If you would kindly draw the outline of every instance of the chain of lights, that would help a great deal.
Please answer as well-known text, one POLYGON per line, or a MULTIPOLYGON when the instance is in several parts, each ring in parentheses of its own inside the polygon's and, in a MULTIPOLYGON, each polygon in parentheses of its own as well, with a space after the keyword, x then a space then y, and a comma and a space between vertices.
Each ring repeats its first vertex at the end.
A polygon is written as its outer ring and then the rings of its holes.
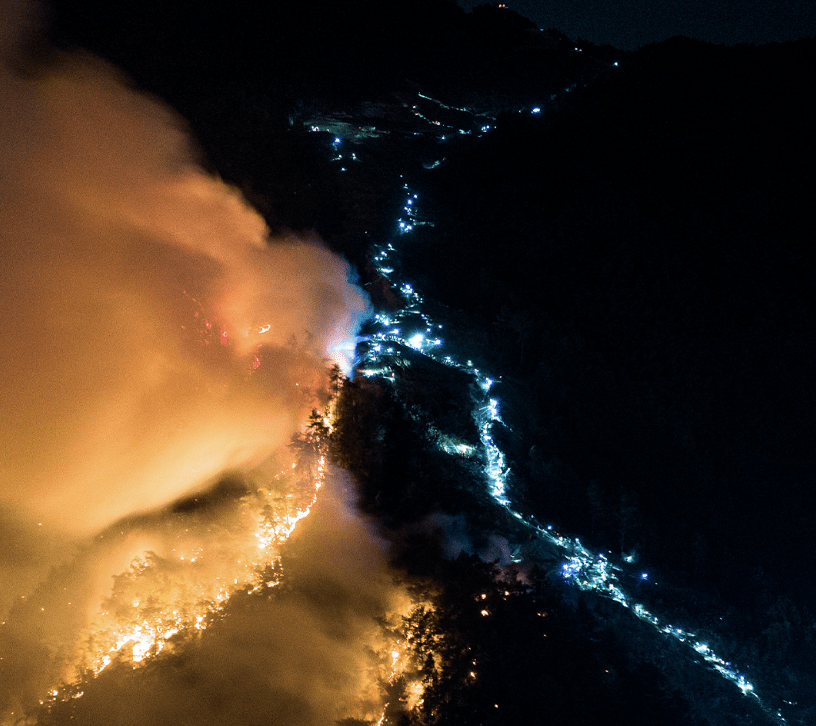
MULTIPOLYGON (((401 357, 404 350, 410 349, 444 365, 466 371, 474 377, 484 395, 483 400, 477 403, 474 414, 479 429, 487 488, 492 499, 538 538, 562 553, 563 561, 560 570, 562 577, 584 591, 589 591, 616 602, 662 634, 689 647, 693 652, 696 661, 707 665, 725 679, 734 683, 743 695, 753 700, 769 718, 780 724, 788 724, 780 710, 773 711, 761 701, 752 683, 731 663, 718 656, 708 644, 696 639, 695 634, 665 623, 641 604, 635 602, 623 590, 617 573, 622 571, 622 567, 611 563, 603 554, 594 555, 581 544, 578 538, 570 538, 554 532, 552 526, 542 527, 531 517, 526 517, 514 509, 507 493, 509 470, 503 453, 494 441, 493 432, 496 425, 502 424, 498 400, 488 394, 496 381, 480 372, 471 361, 459 362, 444 354, 443 325, 432 320, 423 308, 424 298, 409 284, 395 280, 395 266, 390 260, 396 250, 390 243, 376 250, 373 259, 378 273, 400 291, 405 305, 399 310, 391 313, 378 313, 374 315, 375 332, 369 336, 359 371, 365 376, 395 381, 393 361, 401 357)), ((410 234, 416 224, 418 195, 405 184, 406 199, 403 209, 406 215, 397 220, 398 235, 410 234)), ((473 448, 444 437, 435 442, 445 453, 474 456, 473 448)), ((639 574, 639 579, 648 580, 648 572, 639 574)))

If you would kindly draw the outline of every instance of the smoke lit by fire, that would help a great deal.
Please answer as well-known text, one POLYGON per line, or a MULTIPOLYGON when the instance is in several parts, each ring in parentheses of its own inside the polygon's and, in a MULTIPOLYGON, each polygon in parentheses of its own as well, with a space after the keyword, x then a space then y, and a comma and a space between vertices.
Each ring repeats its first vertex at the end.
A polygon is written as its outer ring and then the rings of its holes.
MULTIPOLYGON (((190 652, 202 681, 195 688, 165 679, 140 691, 139 708, 156 708, 163 698, 201 696, 218 676, 262 685, 259 706, 303 724, 337 716, 339 706, 377 714, 377 674, 368 673, 366 648, 376 648, 376 618, 405 606, 386 573, 384 550, 335 490, 292 548, 299 592, 229 620, 222 611, 232 594, 274 589, 279 580, 280 546, 311 507, 326 473, 322 452, 290 449, 291 435, 301 431, 310 409, 327 404, 327 360, 352 337, 367 305, 344 262, 311 239, 271 239, 263 220, 235 190, 199 170, 183 122, 160 103, 132 90, 114 69, 91 57, 62 55, 43 66, 23 62, 13 28, 25 12, 0 8, 0 304, 0 439, 0 720, 12 722, 43 698, 79 697, 97 711, 106 709, 117 663, 149 662, 189 633, 213 632, 190 652)), ((200 706, 195 723, 236 723, 246 715, 200 706)), ((241 689, 222 699, 248 698, 241 689)))

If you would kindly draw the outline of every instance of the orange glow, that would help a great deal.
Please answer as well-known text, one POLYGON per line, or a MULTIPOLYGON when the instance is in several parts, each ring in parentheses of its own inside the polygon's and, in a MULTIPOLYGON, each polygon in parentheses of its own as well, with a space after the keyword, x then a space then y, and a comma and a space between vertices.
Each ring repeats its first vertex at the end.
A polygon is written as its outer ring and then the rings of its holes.
POLYGON ((234 189, 197 168, 182 121, 161 104, 128 88, 111 67, 87 56, 55 55, 54 65, 25 75, 6 65, 6 22, 0 17, 0 158, 0 316, 4 332, 0 355, 0 527, 5 545, 0 553, 0 620, 5 622, 0 648, 5 674, 0 685, 0 716, 20 709, 22 694, 46 694, 83 664, 98 672, 118 658, 142 663, 185 628, 200 631, 235 589, 275 585, 263 572, 277 561, 279 547, 309 510, 325 472, 325 459, 290 468, 288 445, 314 408, 327 401, 327 363, 333 348, 351 336, 367 302, 350 281, 348 266, 314 239, 271 238, 263 219, 234 189))

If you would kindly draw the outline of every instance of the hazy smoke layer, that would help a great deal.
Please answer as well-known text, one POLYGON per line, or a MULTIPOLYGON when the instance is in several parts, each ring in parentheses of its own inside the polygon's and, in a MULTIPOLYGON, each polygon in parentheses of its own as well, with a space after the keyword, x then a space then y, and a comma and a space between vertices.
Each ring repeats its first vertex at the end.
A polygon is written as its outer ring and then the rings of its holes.
MULTIPOLYGON (((84 540, 125 517, 160 508, 211 483, 225 471, 257 470, 301 425, 317 391, 325 388, 327 354, 352 335, 367 303, 350 281, 348 265, 313 240, 269 239, 264 221, 235 191, 197 168, 181 120, 158 102, 129 89, 113 69, 90 57, 61 57, 46 69, 25 67, 16 48, 27 9, 0 2, 0 439, 0 618, 27 597, 55 564, 72 562, 80 580, 102 591, 144 545, 141 539, 94 559, 84 540)), ((47 632, 80 627, 90 616, 90 612, 43 624, 42 631, 0 637, 0 645, 19 655, 47 632)), ((0 714, 9 695, 8 680, 0 686, 0 714)))

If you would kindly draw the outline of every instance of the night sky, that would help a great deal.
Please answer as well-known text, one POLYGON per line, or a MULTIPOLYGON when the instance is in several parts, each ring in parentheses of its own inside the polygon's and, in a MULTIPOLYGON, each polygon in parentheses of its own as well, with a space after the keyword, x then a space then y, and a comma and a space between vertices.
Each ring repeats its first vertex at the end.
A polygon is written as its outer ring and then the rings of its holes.
MULTIPOLYGON (((532 20, 543 28, 556 28, 575 40, 579 37, 600 45, 609 44, 621 49, 629 50, 680 35, 720 44, 785 42, 816 35, 816 4, 807 0, 686 0, 564 0, 550 2, 543 0, 518 0, 507 4, 511 9, 532 20)), ((460 0, 458 4, 468 10, 483 3, 479 0, 460 0)))

